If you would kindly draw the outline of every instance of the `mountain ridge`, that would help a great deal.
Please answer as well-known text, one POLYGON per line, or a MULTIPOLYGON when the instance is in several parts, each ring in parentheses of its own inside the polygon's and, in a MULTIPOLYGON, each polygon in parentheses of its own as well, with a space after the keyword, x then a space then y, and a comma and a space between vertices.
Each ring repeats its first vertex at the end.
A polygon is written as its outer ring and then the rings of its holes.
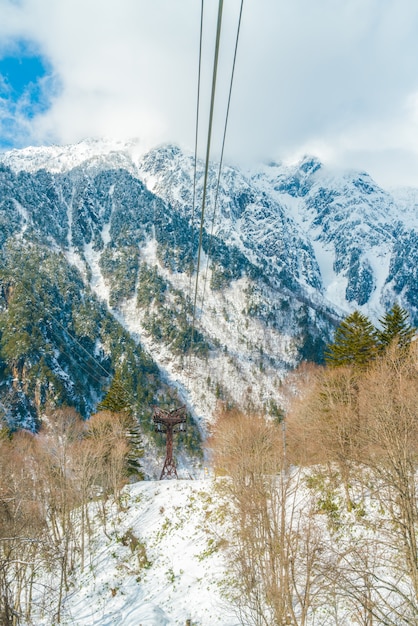
MULTIPOLYGON (((191 346, 192 316, 204 165, 197 161, 195 202, 193 207, 194 157, 171 143, 144 152, 137 143, 124 144, 89 140, 75 146, 14 150, 0 155, 0 217, 2 224, 1 247, 25 240, 61 253, 71 265, 78 268, 84 281, 149 354, 156 357, 162 375, 188 403, 204 430, 220 401, 274 414, 284 401, 281 386, 287 372, 304 359, 318 360, 339 319, 357 307, 376 321, 395 299, 410 312, 412 323, 418 323, 418 292, 412 259, 418 258, 418 238, 414 190, 393 193, 383 190, 364 172, 336 172, 313 157, 305 157, 296 165, 271 164, 243 172, 236 167, 224 166, 218 185, 218 166, 211 162, 209 170, 206 213, 202 233, 202 257, 195 323, 195 345, 191 346)), ((7 307, 2 314, 7 322, 7 307)))

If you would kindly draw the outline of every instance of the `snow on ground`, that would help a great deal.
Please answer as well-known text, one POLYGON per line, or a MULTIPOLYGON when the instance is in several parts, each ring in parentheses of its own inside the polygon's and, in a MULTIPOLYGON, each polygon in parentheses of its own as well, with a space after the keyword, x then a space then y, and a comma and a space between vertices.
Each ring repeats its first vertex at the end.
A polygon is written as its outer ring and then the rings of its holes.
POLYGON ((91 279, 90 283, 93 290, 99 298, 108 302, 110 297, 110 290, 103 277, 100 267, 100 251, 94 251, 92 243, 85 245, 84 252, 85 256, 88 261, 91 272, 91 279))
MULTIPOLYGON (((62 626, 184 626, 187 619, 200 626, 237 626, 239 622, 232 608, 221 595, 220 589, 225 572, 223 559, 213 540, 216 523, 216 507, 213 491, 214 482, 210 480, 182 481, 153 481, 137 483, 125 488, 123 511, 117 512, 114 507, 110 513, 106 536, 100 527, 94 538, 91 560, 82 572, 74 572, 74 588, 65 600, 62 626)), ((50 626, 49 620, 38 622, 38 626, 50 626)))

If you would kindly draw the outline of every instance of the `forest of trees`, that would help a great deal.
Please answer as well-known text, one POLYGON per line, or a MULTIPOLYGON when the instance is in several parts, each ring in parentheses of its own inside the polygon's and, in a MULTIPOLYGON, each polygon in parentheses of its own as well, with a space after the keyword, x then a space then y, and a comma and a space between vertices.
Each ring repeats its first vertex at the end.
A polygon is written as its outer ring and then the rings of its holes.
POLYGON ((92 413, 118 368, 122 368, 125 388, 135 399, 138 412, 145 423, 149 421, 156 395, 167 392, 167 386, 161 381, 157 364, 115 319, 88 287, 84 285, 80 271, 68 264, 63 255, 38 244, 13 244, 4 247, 0 255, 0 419, 14 429, 23 428, 36 431, 42 413, 48 403, 57 406, 72 406, 85 418, 92 413))
POLYGON ((72 407, 50 411, 46 414, 39 433, 17 432, 11 436, 4 428, 0 436, 0 615, 1 626, 32 622, 32 615, 48 615, 52 623, 59 623, 63 599, 68 591, 70 574, 78 563, 82 568, 87 563, 91 548, 91 536, 98 523, 106 529, 108 524, 108 513, 111 502, 121 506, 121 489, 128 479, 132 446, 130 435, 132 424, 132 415, 125 411, 121 412, 101 411, 84 422, 72 407))
POLYGON ((285 420, 272 422, 235 411, 221 411, 213 434, 212 447, 217 475, 229 477, 219 481, 219 489, 231 530, 224 544, 230 570, 226 594, 235 604, 242 624, 264 625, 359 624, 363 626, 416 626, 418 613, 418 513, 417 490, 418 442, 418 347, 414 341, 415 330, 407 323, 407 313, 396 304, 380 321, 380 330, 376 329, 365 316, 356 311, 341 323, 327 352, 327 366, 321 367, 305 364, 287 382, 292 392, 285 420))

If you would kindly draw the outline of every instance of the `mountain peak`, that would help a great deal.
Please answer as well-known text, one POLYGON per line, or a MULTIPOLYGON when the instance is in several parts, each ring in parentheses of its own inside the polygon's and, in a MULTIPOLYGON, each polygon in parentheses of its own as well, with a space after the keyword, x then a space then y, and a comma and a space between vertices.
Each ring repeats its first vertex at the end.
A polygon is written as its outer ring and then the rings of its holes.
POLYGON ((306 155, 299 161, 298 165, 299 169, 306 174, 312 174, 318 170, 322 167, 322 163, 317 157, 310 155, 306 155))

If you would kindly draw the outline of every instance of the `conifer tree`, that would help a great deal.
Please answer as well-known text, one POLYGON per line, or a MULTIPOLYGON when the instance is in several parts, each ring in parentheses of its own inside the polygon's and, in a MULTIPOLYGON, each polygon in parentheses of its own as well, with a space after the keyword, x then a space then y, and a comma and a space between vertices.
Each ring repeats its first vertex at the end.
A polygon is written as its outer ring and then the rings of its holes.
POLYGON ((376 357, 378 343, 377 332, 375 328, 368 318, 357 310, 356 310, 342 321, 336 330, 333 343, 328 346, 325 352, 325 357, 327 364, 334 367, 344 365, 352 365, 356 367, 363 367, 376 357))
POLYGON ((409 347, 412 339, 416 332, 416 329, 407 322, 409 316, 407 311, 401 307, 397 302, 392 307, 379 321, 382 327, 378 332, 379 347, 384 350, 396 340, 398 346, 400 349, 409 347))
POLYGON ((107 392, 103 399, 99 404, 97 408, 98 411, 108 411, 116 413, 126 412, 132 414, 132 404, 131 395, 125 384, 123 383, 121 370, 117 370, 114 376, 107 392))
POLYGON ((138 420, 135 416, 132 404, 133 402, 132 396, 123 381, 122 371, 119 369, 115 373, 108 391, 103 399, 98 405, 97 410, 120 414, 124 416, 125 431, 127 442, 129 446, 129 452, 127 456, 127 468, 128 474, 137 478, 143 478, 143 473, 138 459, 143 456, 143 450, 138 420))

